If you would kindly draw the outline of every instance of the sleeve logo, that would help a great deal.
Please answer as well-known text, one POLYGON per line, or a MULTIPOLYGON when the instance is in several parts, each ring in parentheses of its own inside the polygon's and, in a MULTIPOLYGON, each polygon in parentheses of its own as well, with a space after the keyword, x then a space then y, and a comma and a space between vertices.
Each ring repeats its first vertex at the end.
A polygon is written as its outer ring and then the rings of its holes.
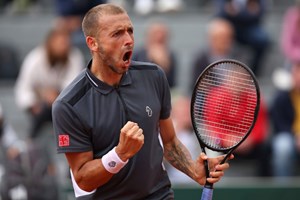
POLYGON ((69 135, 63 134, 65 135, 59 135, 59 139, 58 137, 59 141, 58 140, 59 143, 59 147, 63 147, 70 146, 70 142, 69 135))

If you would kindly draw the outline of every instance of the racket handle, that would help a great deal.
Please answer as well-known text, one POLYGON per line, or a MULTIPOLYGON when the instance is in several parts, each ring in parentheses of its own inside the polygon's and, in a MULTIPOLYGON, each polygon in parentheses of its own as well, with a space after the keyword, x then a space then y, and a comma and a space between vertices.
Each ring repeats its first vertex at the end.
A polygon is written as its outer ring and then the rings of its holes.
POLYGON ((201 200, 212 200, 213 192, 213 188, 208 188, 204 187, 202 193, 201 200))

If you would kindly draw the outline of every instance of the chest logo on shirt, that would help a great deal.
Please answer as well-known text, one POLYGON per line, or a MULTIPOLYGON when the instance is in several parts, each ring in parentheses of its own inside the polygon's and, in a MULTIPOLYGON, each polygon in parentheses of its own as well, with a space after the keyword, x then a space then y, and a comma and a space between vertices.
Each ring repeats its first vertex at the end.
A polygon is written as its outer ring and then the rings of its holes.
POLYGON ((148 106, 147 105, 145 109, 148 115, 148 117, 151 117, 152 115, 152 109, 148 106))
POLYGON ((58 141, 59 139, 58 143, 59 141, 59 147, 63 147, 70 146, 70 144, 69 135, 63 134, 65 135, 59 135, 58 141))

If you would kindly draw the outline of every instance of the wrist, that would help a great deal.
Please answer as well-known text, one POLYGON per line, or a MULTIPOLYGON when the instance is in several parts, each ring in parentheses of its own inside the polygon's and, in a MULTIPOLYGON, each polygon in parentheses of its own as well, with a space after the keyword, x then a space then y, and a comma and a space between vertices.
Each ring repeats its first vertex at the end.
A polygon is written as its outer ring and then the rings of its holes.
POLYGON ((101 160, 104 167, 107 171, 113 174, 115 174, 119 172, 128 162, 128 159, 124 161, 120 158, 116 152, 116 147, 113 148, 113 149, 103 156, 101 160))
POLYGON ((119 158, 124 162, 127 162, 125 161, 129 159, 129 157, 125 155, 127 154, 125 153, 120 152, 119 148, 118 147, 117 145, 115 148, 115 151, 119 158))

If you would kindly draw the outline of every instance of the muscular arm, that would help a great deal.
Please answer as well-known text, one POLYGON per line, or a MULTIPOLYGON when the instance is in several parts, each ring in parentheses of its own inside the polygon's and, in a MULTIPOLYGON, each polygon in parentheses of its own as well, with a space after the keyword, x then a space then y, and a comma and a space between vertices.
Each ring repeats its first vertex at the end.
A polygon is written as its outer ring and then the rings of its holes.
MULTIPOLYGON (((204 160, 208 159, 204 153, 201 153, 198 158, 194 161, 186 147, 182 144, 176 136, 173 125, 172 119, 170 118, 164 120, 160 120, 160 131, 162 139, 164 146, 164 157, 170 164, 190 177, 201 185, 205 184, 206 180, 211 183, 217 183, 224 174, 224 170, 229 169, 229 163, 219 164, 223 159, 223 156, 219 156, 215 158, 210 158, 209 162, 210 170, 210 177, 206 179, 204 164, 204 160)), ((233 158, 232 154, 229 159, 233 158)))
MULTIPOLYGON (((113 174, 107 171, 104 167, 102 163, 101 159, 93 159, 93 151, 88 152, 70 153, 65 154, 77 184, 82 190, 89 192, 105 184, 112 178, 113 174)), ((132 157, 140 150, 144 143, 144 137, 143 132, 136 123, 132 122, 127 122, 121 130, 120 133, 120 139, 118 144, 115 150, 119 158, 124 161, 128 160, 132 157)))
POLYGON ((101 160, 102 159, 93 159, 93 154, 91 150, 90 152, 72 153, 67 153, 65 154, 77 184, 82 190, 90 192, 91 191, 101 186, 107 182, 112 178, 113 174, 109 173, 103 166, 101 160))

